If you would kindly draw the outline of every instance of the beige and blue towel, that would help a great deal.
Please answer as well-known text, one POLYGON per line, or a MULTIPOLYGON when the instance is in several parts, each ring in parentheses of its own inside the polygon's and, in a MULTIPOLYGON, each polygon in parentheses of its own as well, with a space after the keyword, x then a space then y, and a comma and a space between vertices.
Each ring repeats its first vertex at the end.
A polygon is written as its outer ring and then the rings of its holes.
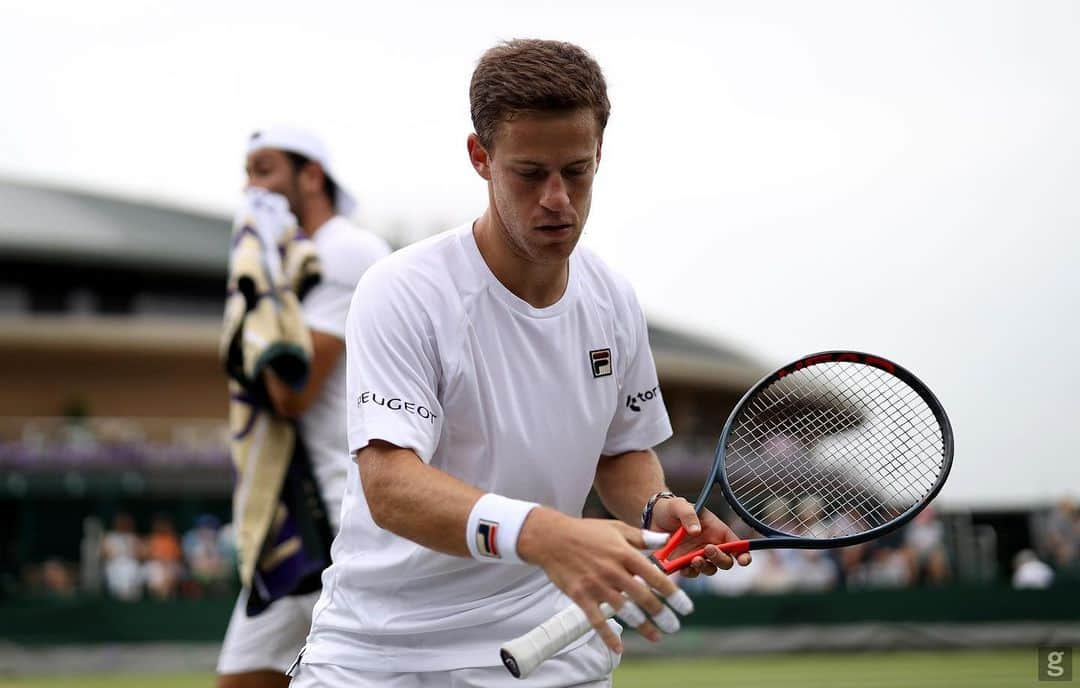
POLYGON ((329 561, 330 529, 303 443, 293 421, 275 415, 262 376, 268 367, 286 384, 301 390, 309 374, 312 346, 299 301, 320 280, 320 264, 314 245, 297 225, 283 198, 255 188, 246 192, 244 205, 233 224, 226 305, 220 352, 229 379, 231 454, 237 476, 233 501, 240 579, 250 589, 248 614, 256 614, 280 596, 306 593, 318 588, 319 574, 329 561))

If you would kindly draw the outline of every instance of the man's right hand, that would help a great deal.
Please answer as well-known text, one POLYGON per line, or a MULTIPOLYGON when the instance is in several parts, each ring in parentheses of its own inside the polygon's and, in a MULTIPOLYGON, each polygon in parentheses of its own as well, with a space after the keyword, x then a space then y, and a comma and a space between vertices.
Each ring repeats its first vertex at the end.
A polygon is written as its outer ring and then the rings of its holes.
POLYGON ((280 194, 255 186, 250 186, 244 190, 241 202, 234 218, 234 223, 255 220, 256 230, 267 245, 275 247, 281 242, 287 231, 297 226, 297 220, 291 211, 288 200, 280 194))
POLYGON ((553 583, 577 604, 611 650, 622 653, 622 645, 618 636, 609 626, 599 607, 605 602, 611 605, 620 617, 652 641, 660 640, 660 629, 671 634, 679 629, 678 617, 653 591, 665 598, 683 614, 693 610, 690 600, 663 571, 658 568, 639 550, 646 549, 643 531, 616 520, 572 518, 553 509, 538 506, 529 514, 518 537, 517 550, 523 560, 541 566, 553 583))

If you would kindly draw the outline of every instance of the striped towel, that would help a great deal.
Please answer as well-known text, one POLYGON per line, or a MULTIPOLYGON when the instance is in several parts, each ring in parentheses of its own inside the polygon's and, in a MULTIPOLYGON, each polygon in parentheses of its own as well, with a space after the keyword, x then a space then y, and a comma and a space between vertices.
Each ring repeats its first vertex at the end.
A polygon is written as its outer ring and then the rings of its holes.
POLYGON ((317 590, 319 573, 329 561, 330 528, 295 422, 275 415, 262 376, 268 367, 286 384, 301 390, 308 377, 312 347, 299 301, 319 281, 321 268, 314 245, 299 228, 283 197, 258 189, 249 189, 233 224, 225 314, 219 353, 229 377, 231 453, 237 476, 233 505, 241 582, 251 590, 248 614, 258 613, 275 598, 317 590))

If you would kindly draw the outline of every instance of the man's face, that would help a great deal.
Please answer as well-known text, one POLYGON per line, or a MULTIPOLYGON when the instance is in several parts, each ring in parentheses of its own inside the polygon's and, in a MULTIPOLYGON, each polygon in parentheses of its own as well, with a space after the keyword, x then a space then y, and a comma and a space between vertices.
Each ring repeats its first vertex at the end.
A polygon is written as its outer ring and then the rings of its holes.
POLYGON ((299 188, 298 175, 287 155, 282 151, 274 149, 259 149, 247 155, 245 168, 249 187, 256 187, 280 194, 288 200, 292 213, 298 216, 302 213, 302 195, 299 188))
MULTIPOLYGON (((599 127, 591 110, 583 109, 567 113, 547 113, 524 115, 499 125, 491 150, 473 151, 473 163, 479 173, 490 182, 490 202, 510 247, 519 257, 531 262, 546 263, 565 261, 571 254, 581 234, 590 210, 592 185, 600 158, 601 138, 599 127)), ((470 144, 470 150, 476 146, 477 141, 470 144)))

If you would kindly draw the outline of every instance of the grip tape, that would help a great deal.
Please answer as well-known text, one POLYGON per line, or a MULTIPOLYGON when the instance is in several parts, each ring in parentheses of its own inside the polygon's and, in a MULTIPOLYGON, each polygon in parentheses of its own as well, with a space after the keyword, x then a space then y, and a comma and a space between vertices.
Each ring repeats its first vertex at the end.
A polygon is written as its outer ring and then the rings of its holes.
MULTIPOLYGON (((526 678, 542 663, 576 640, 586 634, 592 627, 582 609, 574 603, 532 630, 519 637, 504 644, 499 650, 503 663, 511 674, 517 678, 526 678)), ((602 603, 599 609, 607 619, 615 615, 614 609, 607 603, 602 603)))

